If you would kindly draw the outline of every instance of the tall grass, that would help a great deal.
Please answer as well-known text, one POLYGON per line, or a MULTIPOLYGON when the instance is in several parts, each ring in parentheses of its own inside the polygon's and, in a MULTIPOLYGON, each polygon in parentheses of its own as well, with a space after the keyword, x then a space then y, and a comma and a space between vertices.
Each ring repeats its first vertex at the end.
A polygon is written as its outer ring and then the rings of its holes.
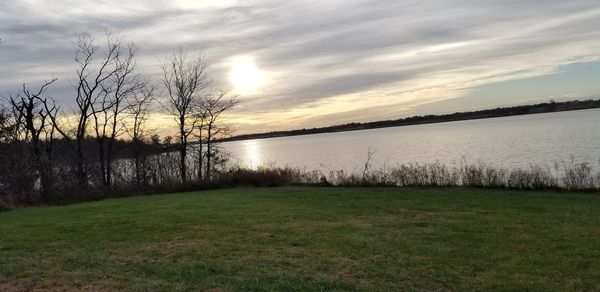
POLYGON ((498 188, 524 190, 543 190, 586 191, 600 191, 600 172, 595 172, 590 162, 576 163, 572 160, 568 163, 563 162, 560 168, 557 164, 554 168, 532 164, 525 168, 517 168, 511 169, 493 166, 482 163, 469 164, 464 161, 460 165, 450 167, 438 161, 424 164, 414 163, 400 165, 396 167, 381 169, 372 169, 366 166, 361 173, 348 172, 343 170, 326 172, 320 171, 305 171, 287 167, 283 168, 267 167, 254 170, 239 168, 232 168, 227 175, 236 182, 249 185, 254 185, 258 183, 265 186, 274 185, 317 185, 340 186, 387 186, 391 187, 414 186, 442 186, 465 187, 498 188))
MULTIPOLYGON (((260 167, 256 169, 237 167, 224 168, 216 173, 214 179, 209 182, 200 182, 184 184, 178 183, 176 179, 176 170, 169 163, 163 164, 163 160, 152 161, 149 175, 148 184, 142 187, 136 186, 132 179, 131 167, 125 163, 116 165, 119 174, 114 180, 123 182, 113 189, 84 192, 74 190, 72 195, 55 203, 69 203, 127 196, 230 187, 246 186, 265 187, 292 185, 334 186, 353 187, 371 186, 392 187, 414 186, 425 187, 471 187, 528 190, 595 191, 600 191, 600 172, 594 170, 589 162, 576 163, 572 160, 568 163, 557 164, 554 168, 532 164, 528 167, 511 169, 492 166, 482 163, 470 164, 463 160, 460 165, 450 167, 438 161, 424 164, 412 163, 381 169, 372 169, 368 160, 361 172, 349 172, 342 170, 325 172, 316 170, 304 170, 288 167, 260 167)), ((14 196, 0 194, 0 211, 21 206, 37 204, 40 200, 30 196, 14 196)))

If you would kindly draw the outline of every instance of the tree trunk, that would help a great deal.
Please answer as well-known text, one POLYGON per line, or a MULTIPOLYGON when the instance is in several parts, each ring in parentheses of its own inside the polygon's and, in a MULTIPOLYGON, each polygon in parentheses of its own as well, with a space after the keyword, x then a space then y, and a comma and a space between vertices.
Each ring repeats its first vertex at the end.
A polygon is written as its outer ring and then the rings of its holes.
POLYGON ((139 144, 140 144, 137 138, 134 138, 134 158, 135 170, 136 184, 139 186, 143 185, 142 184, 141 164, 140 157, 141 148, 139 144))
POLYGON ((81 138, 80 137, 77 141, 77 171, 78 185, 80 189, 84 189, 87 188, 87 179, 85 171, 84 158, 84 157, 81 138))
POLYGON ((37 167, 39 177, 40 181, 40 194, 42 201, 47 202, 51 202, 50 193, 50 188, 49 186, 50 182, 47 175, 47 169, 42 157, 41 149, 40 148, 39 141, 34 137, 32 141, 32 148, 34 155, 34 162, 37 167))
POLYGON ((203 179, 203 146, 201 137, 199 137, 198 142, 198 181, 202 181, 203 179))
POLYGON ((185 118, 182 114, 182 116, 180 116, 180 125, 179 123, 180 129, 180 168, 181 182, 185 184, 187 181, 186 161, 187 153, 187 136, 184 126, 185 128, 185 118))
POLYGON ((210 181, 211 179, 211 172, 212 148, 211 150, 212 143, 211 138, 212 140, 212 125, 210 122, 208 125, 207 137, 206 142, 207 140, 206 168, 205 175, 206 180, 210 181))
POLYGON ((53 178, 52 155, 52 138, 45 141, 45 157, 42 161, 41 166, 41 186, 43 191, 42 196, 47 200, 51 202, 54 189, 53 186, 54 182, 53 178))
POLYGON ((105 165, 106 162, 105 157, 104 144, 103 139, 98 139, 98 147, 99 163, 101 178, 102 184, 107 187, 106 173, 106 169, 105 165))
POLYGON ((187 181, 186 164, 186 162, 187 150, 184 143, 181 143, 180 150, 180 168, 181 180, 184 185, 187 181))
POLYGON ((112 161, 113 155, 114 141, 114 137, 111 137, 108 143, 107 155, 106 162, 106 185, 110 187, 113 183, 112 172, 112 161))

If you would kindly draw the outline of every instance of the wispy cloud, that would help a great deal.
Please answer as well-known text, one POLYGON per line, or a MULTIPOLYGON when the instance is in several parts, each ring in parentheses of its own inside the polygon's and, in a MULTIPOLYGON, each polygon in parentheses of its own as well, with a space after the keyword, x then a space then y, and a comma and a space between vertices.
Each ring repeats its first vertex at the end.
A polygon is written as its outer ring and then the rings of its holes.
POLYGON ((69 81, 74 71, 72 51, 73 36, 80 32, 102 33, 106 28, 121 32, 141 47, 139 58, 140 69, 150 76, 157 74, 160 58, 179 46, 192 50, 201 51, 211 59, 214 79, 227 87, 227 65, 232 56, 249 54, 270 77, 269 82, 253 95, 242 97, 243 101, 231 118, 247 131, 253 131, 321 125, 357 120, 373 120, 409 114, 418 106, 462 97, 472 88, 491 83, 553 73, 564 65, 592 59, 600 55, 600 6, 596 0, 554 1, 539 0, 525 1, 501 0, 491 1, 455 0, 414 1, 351 0, 313 1, 220 1, 80 1, 9 0, 0 2, 0 35, 5 41, 0 47, 0 91, 14 90, 21 82, 34 82, 54 76, 61 78, 61 83, 52 93, 68 105, 71 95, 69 81))

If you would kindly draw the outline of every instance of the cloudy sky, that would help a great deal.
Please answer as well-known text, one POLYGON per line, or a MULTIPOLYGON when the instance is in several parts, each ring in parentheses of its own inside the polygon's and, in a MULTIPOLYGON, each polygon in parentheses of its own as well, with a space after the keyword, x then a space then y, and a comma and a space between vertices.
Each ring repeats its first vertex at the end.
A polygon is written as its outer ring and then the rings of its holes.
POLYGON ((241 103, 229 117, 241 133, 320 126, 356 121, 370 121, 430 113, 443 113, 541 101, 593 97, 600 95, 600 2, 593 0, 550 1, 546 0, 442 0, 420 1, 335 0, 317 1, 155 0, 107 1, 68 0, 1 0, 0 8, 0 94, 17 91, 21 83, 36 84, 53 76, 61 79, 49 93, 69 109, 74 93, 71 86, 74 75, 73 44, 76 35, 82 31, 100 35, 107 30, 118 32, 139 46, 138 63, 140 73, 158 79, 161 59, 177 48, 200 52, 210 59, 212 77, 217 85, 239 91, 241 103))

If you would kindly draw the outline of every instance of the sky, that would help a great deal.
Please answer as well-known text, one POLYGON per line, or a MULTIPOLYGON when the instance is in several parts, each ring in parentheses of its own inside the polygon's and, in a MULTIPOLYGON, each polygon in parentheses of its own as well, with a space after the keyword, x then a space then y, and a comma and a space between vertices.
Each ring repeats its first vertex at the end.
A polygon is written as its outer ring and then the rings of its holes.
MULTIPOLYGON (((142 0, 117 1, 56 0, 1 0, 0 8, 0 95, 18 91, 22 83, 35 85, 54 76, 60 79, 48 93, 58 100, 66 111, 73 107, 74 91, 72 87, 76 67, 73 47, 76 34, 83 32, 101 36, 107 30, 117 32, 138 46, 138 68, 140 73, 159 83, 161 60, 180 47, 187 51, 200 53, 210 61, 210 75, 215 87, 230 89, 239 95, 240 103, 226 118, 240 134, 399 118, 420 114, 435 114, 544 101, 600 97, 600 2, 593 0, 552 1, 546 0, 479 0, 381 1, 374 0, 280 1, 268 0, 240 1, 234 0, 176 1, 142 0)), ((152 120, 161 127, 170 128, 170 120, 157 113, 152 120)))

